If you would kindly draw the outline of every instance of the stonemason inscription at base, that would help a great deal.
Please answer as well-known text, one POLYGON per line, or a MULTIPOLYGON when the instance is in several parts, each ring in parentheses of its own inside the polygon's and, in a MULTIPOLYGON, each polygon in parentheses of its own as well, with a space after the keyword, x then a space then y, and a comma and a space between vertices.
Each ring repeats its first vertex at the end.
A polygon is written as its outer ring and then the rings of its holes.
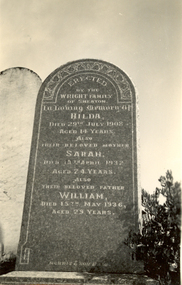
POLYGON ((16 268, 20 271, 56 271, 123 272, 130 271, 132 267, 130 251, 122 242, 130 229, 137 227, 138 215, 138 199, 136 123, 136 103, 134 87, 126 74, 114 65, 103 61, 88 59, 71 62, 59 68, 49 75, 40 88, 37 101, 27 184, 21 233, 16 268))

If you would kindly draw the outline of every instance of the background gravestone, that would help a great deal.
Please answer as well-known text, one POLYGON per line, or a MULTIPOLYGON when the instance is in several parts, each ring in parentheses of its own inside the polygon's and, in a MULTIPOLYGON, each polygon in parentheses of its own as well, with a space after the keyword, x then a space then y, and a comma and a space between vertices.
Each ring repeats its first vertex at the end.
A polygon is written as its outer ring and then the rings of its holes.
POLYGON ((115 66, 107 62, 95 60, 82 60, 69 63, 57 69, 45 80, 40 89, 37 101, 27 184, 23 217, 16 270, 45 271, 72 271, 127 272, 132 270, 131 259, 128 248, 121 244, 129 230, 137 227, 138 215, 137 149, 136 132, 136 103, 134 87, 126 74, 115 66))
POLYGON ((0 221, 0 243, 4 243, 4 250, 6 254, 10 251, 17 252, 18 239, 19 240, 25 190, 29 157, 34 115, 32 110, 34 110, 38 91, 42 82, 39 76, 31 70, 24 68, 14 67, 0 72, 0 124, 0 168, 1 176, 0 199, 1 218, 0 221))

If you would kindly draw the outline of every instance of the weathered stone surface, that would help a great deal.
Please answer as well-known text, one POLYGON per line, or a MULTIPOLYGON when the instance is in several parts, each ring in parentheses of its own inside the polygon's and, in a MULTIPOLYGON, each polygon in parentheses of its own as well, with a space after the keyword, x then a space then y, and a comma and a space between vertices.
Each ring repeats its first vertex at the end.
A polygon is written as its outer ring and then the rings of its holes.
POLYGON ((22 216, 24 195, 25 195, 27 173, 32 133, 34 112, 37 94, 41 84, 41 80, 38 75, 29 69, 16 67, 5 70, 0 73, 0 137, 0 170, 1 180, 0 203, 1 214, 0 225, 0 243, 3 243, 6 254, 10 251, 16 252, 19 238, 22 216))
POLYGON ((136 101, 134 87, 126 74, 115 66, 106 62, 95 60, 82 60, 69 63, 55 70, 43 83, 38 94, 27 184, 21 234, 18 253, 17 270, 42 271, 69 271, 110 272, 137 272, 136 264, 131 261, 130 251, 122 242, 129 230, 137 226, 138 212, 136 118, 136 101))
POLYGON ((22 284, 20 285, 27 284, 32 284, 36 285, 43 284, 73 284, 71 285, 78 284, 94 284, 101 285, 105 284, 105 285, 109 284, 138 285, 158 285, 159 282, 148 277, 144 275, 130 274, 124 274, 120 275, 116 274, 99 274, 101 275, 83 273, 71 272, 31 272, 33 271, 25 272, 16 271, 0 276, 0 280, 1 284, 22 284))

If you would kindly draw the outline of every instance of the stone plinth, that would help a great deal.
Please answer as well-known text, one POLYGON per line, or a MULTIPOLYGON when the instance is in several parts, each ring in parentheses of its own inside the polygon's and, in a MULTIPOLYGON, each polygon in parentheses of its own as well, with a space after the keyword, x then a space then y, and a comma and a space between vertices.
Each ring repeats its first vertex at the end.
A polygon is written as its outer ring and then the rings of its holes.
POLYGON ((106 285, 113 284, 117 285, 121 284, 126 285, 158 285, 159 282, 148 277, 144 275, 128 274, 121 274, 123 275, 115 274, 102 274, 98 275, 85 273, 69 272, 38 272, 40 271, 34 272, 30 271, 26 272, 21 271, 15 271, 4 275, 0 276, 0 284, 9 284, 16 285, 14 284, 20 285, 29 284, 34 285, 47 284, 51 285, 55 284, 60 285, 70 284, 74 285, 83 284, 87 285, 89 284, 106 285))

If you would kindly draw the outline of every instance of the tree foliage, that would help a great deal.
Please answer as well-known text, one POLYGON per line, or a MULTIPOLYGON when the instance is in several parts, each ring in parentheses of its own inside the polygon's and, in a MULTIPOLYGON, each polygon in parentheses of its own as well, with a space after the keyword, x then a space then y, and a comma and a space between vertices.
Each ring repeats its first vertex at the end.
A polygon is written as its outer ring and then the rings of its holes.
POLYGON ((160 280, 161 284, 180 284, 180 234, 181 218, 180 220, 181 212, 181 191, 180 182, 173 183, 172 171, 167 171, 166 176, 161 176, 159 180, 162 188, 156 188, 155 192, 151 195, 144 190, 142 190, 142 205, 143 209, 142 213, 143 221, 142 229, 139 233, 130 232, 124 243, 136 250, 135 251, 136 257, 144 261, 144 269, 149 276, 160 280))

